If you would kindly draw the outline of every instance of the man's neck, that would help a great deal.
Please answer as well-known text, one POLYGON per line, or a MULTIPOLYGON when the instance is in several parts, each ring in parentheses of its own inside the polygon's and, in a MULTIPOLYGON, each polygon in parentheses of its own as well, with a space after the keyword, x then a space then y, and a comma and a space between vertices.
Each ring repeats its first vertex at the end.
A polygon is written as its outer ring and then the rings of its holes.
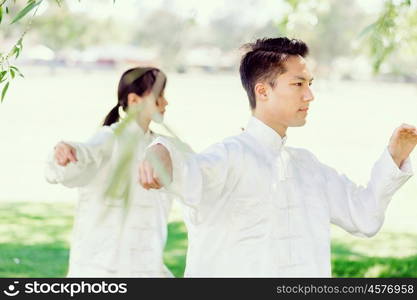
POLYGON ((281 138, 285 137, 286 135, 286 131, 288 127, 278 123, 278 122, 275 121, 273 122, 267 118, 262 116, 262 115, 255 113, 251 114, 256 118, 263 122, 266 125, 271 128, 281 136, 281 138))

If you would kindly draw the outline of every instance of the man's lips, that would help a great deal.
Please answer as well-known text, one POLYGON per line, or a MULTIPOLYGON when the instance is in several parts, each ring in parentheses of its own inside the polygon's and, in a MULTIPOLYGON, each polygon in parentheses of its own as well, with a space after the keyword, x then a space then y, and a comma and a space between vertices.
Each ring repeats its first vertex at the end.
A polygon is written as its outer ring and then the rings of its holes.
POLYGON ((307 107, 308 108, 299 109, 299 111, 303 111, 307 112, 309 108, 307 107))

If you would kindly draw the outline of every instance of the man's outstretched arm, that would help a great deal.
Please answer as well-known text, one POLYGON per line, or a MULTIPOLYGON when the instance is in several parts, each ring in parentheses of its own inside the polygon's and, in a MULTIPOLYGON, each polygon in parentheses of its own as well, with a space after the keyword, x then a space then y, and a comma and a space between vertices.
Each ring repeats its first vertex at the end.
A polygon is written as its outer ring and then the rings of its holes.
POLYGON ((388 146, 374 165, 372 170, 370 179, 366 187, 357 185, 344 175, 341 175, 333 169, 320 163, 319 167, 325 178, 326 193, 330 210, 331 222, 339 226, 352 234, 369 237, 375 235, 383 225, 386 209, 392 197, 395 193, 412 175, 411 161, 408 157, 411 152, 417 143, 417 134, 414 127, 409 125, 403 124, 395 130, 391 138, 388 146))

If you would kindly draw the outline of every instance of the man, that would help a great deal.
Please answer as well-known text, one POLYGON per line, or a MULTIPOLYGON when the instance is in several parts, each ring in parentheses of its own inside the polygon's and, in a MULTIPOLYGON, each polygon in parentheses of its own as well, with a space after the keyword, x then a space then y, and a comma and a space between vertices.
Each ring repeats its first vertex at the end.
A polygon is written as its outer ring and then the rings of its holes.
MULTIPOLYGON (((313 78, 303 58, 308 54, 308 46, 301 41, 283 37, 258 40, 248 46, 249 50, 241 59, 240 72, 242 83, 248 95, 253 115, 244 132, 215 145, 200 154, 184 154, 169 142, 161 139, 155 141, 147 153, 157 156, 172 177, 172 183, 168 188, 180 193, 188 207, 185 218, 189 233, 189 245, 185 276, 286 277, 331 277, 330 248, 330 223, 336 224, 354 235, 370 237, 376 234, 383 224, 385 210, 392 196, 412 175, 411 164, 408 157, 417 142, 417 131, 415 127, 404 124, 395 130, 389 144, 373 167, 370 181, 366 187, 358 186, 329 167, 322 164, 307 150, 285 146, 287 128, 305 125, 308 108, 314 98, 310 88, 313 78)), ((161 188, 160 172, 155 172, 148 159, 140 165, 140 182, 144 188, 161 188)))

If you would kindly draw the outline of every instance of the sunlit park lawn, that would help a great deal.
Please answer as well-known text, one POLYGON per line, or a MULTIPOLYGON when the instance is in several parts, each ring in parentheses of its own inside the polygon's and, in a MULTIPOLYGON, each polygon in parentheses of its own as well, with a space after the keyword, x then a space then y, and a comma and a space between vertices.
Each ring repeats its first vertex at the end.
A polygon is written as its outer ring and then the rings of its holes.
MULTIPOLYGON (((0 261, 0 277, 65 277, 68 261, 68 240, 73 220, 72 216, 73 206, 68 203, 36 203, 22 202, 18 203, 1 204, 0 209, 1 226, 0 261), (8 226, 4 226, 7 222, 8 226)), ((340 277, 417 277, 417 253, 415 246, 417 235, 403 233, 383 232, 375 238, 368 240, 363 240, 354 238, 340 237, 333 240, 332 254, 333 276, 340 277), (398 251, 408 250, 405 256, 398 256, 398 251)), ((165 261, 167 265, 177 277, 183 275, 187 242, 184 224, 179 221, 169 223, 169 237, 165 254, 165 261)))
MULTIPOLYGON (((0 277, 61 277, 66 275, 70 234, 73 220, 74 207, 77 197, 76 191, 47 184, 43 176, 44 161, 54 144, 61 139, 77 141, 84 141, 93 133, 102 119, 115 103, 115 90, 121 70, 97 73, 57 72, 52 76, 48 73, 37 73, 26 70, 26 79, 14 82, 5 101, 0 107, 0 136, 2 141, 0 163, 0 277)), ((287 145, 308 148, 323 162, 342 172, 359 184, 367 182, 372 165, 384 148, 394 128, 404 122, 417 125, 417 107, 416 86, 411 84, 371 82, 342 82, 317 80, 314 85, 316 100, 312 103, 306 127, 289 129, 287 145)), ((246 96, 241 87, 237 74, 168 74, 167 98, 170 103, 167 109, 166 122, 179 136, 198 151, 225 137, 240 132, 240 128, 245 126, 249 114, 246 96)), ((417 277, 417 181, 414 176, 394 197, 389 207, 384 225, 380 233, 370 240, 354 237, 337 229, 333 229, 332 254, 333 276, 366 277, 417 277)), ((165 255, 166 264, 176 276, 183 276, 187 244, 185 228, 176 215, 169 226, 169 238, 165 255)), ((415 152, 411 158, 416 168, 417 156, 415 152)))

